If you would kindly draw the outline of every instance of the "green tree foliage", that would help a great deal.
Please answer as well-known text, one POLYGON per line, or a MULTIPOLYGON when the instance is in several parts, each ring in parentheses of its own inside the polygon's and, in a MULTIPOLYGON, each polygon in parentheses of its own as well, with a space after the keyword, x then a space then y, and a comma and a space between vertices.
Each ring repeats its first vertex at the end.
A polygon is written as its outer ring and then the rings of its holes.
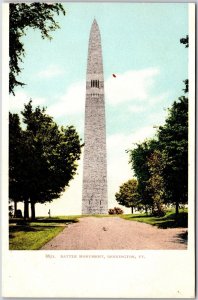
POLYGON ((132 165, 132 169, 133 169, 138 181, 138 192, 140 195, 141 199, 141 203, 145 206, 145 210, 147 211, 147 209, 151 209, 153 205, 153 201, 151 192, 149 191, 147 187, 150 176, 149 168, 148 164, 148 160, 150 156, 153 152, 158 146, 158 142, 155 140, 148 140, 144 142, 135 146, 137 147, 129 151, 130 159, 129 161, 132 165))
POLYGON ((169 110, 169 114, 165 122, 164 126, 159 127, 158 136, 160 148, 164 153, 165 161, 165 167, 163 173, 165 187, 166 193, 166 201, 176 204, 176 213, 178 213, 179 203, 187 203, 188 185, 188 98, 183 96, 173 103, 172 107, 169 110))
MULTIPOLYGON (((181 38, 180 41, 180 43, 184 44, 186 49, 187 48, 189 47, 189 37, 187 34, 185 38, 181 38)), ((186 93, 188 93, 189 89, 189 82, 187 78, 185 81, 184 79, 185 88, 182 90, 186 93)))
POLYGON ((21 193, 22 186, 21 184, 20 177, 23 170, 24 165, 23 164, 23 158, 25 154, 24 152, 23 141, 23 133, 20 126, 20 122, 19 117, 17 114, 13 114, 9 113, 9 188, 9 198, 13 200, 14 202, 14 217, 16 214, 17 206, 17 202, 23 200, 21 193))
POLYGON ((185 85, 185 88, 182 90, 186 93, 188 93, 189 89, 189 80, 187 79, 183 81, 185 85))
POLYGON ((164 181, 163 175, 164 165, 164 157, 163 153, 158 150, 154 150, 154 151, 150 156, 147 163, 148 165, 150 175, 149 179, 147 183, 147 188, 151 195, 153 201, 153 205, 152 209, 153 211, 153 215, 161 216, 164 215, 164 211, 163 207, 165 194, 164 181))
POLYGON ((163 203, 170 203, 175 205, 177 215, 179 208, 179 204, 183 204, 187 203, 188 189, 188 98, 183 96, 178 99, 178 101, 175 101, 169 110, 169 113, 164 125, 159 127, 157 135, 155 140, 146 141, 141 144, 137 144, 135 149, 129 151, 130 155, 130 162, 138 181, 138 190, 140 194, 142 204, 150 208, 154 211, 160 211, 163 203))
POLYGON ((70 126, 60 128, 46 112, 44 108, 37 107, 33 109, 31 100, 25 107, 22 113, 24 123, 26 127, 22 132, 22 137, 19 144, 23 144, 23 151, 15 151, 14 147, 11 151, 11 155, 15 158, 18 156, 16 160, 11 160, 11 167, 18 170, 16 174, 10 173, 10 193, 12 198, 15 199, 14 190, 20 191, 19 196, 27 203, 31 202, 32 219, 35 219, 35 203, 42 203, 49 202, 59 197, 61 194, 69 184, 70 180, 74 178, 78 166, 77 161, 80 157, 81 151, 80 139, 74 127, 70 126), (12 185, 13 181, 17 182, 17 188, 12 185), (19 163, 15 163, 17 159, 19 163))
POLYGON ((24 85, 24 83, 17 80, 17 76, 20 74, 22 69, 20 65, 23 61, 23 57, 25 56, 25 50, 24 45, 22 41, 22 37, 27 33, 27 28, 39 29, 41 33, 42 39, 46 38, 51 39, 50 33, 60 27, 59 25, 54 19, 55 14, 63 13, 65 16, 65 11, 62 4, 54 4, 40 3, 36 2, 34 3, 10 3, 9 18, 9 28, 10 26, 9 37, 10 42, 9 45, 9 54, 10 58, 9 65, 10 69, 9 80, 9 91, 14 94, 15 87, 24 85))
POLYGON ((180 41, 180 43, 184 44, 187 49, 189 46, 189 37, 187 34, 185 38, 181 38, 180 41))
POLYGON ((115 197, 118 203, 126 207, 131 207, 132 212, 133 214, 133 209, 139 207, 140 197, 140 196, 137 189, 138 185, 138 183, 136 179, 130 179, 125 183, 120 186, 119 191, 119 192, 115 194, 115 197))

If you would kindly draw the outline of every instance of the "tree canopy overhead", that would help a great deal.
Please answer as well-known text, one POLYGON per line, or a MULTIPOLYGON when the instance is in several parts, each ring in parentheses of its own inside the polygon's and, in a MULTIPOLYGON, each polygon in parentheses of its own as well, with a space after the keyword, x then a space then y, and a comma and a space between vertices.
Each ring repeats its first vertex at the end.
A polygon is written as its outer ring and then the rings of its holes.
POLYGON ((21 39, 26 34, 27 28, 39 29, 41 33, 42 39, 46 38, 51 39, 50 33, 58 28, 59 28, 59 24, 54 20, 54 15, 62 13, 65 15, 65 11, 61 3, 52 4, 42 3, 34 2, 36 3, 10 3, 9 10, 9 26, 10 30, 9 33, 9 54, 10 58, 9 65, 10 69, 9 80, 9 91, 14 94, 15 87, 19 86, 23 86, 25 83, 18 81, 17 77, 21 72, 22 69, 19 63, 23 62, 23 58, 25 55, 25 49, 21 39))

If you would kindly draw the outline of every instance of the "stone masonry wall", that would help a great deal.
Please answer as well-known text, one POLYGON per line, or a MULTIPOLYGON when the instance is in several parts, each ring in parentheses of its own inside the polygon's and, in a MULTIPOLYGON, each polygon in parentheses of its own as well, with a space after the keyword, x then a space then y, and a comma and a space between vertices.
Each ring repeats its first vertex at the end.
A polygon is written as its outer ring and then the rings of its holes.
POLYGON ((101 43, 99 29, 95 19, 91 29, 89 43, 87 72, 86 93, 85 116, 85 145, 84 150, 83 173, 83 185, 82 208, 82 214, 106 214, 108 210, 107 191, 107 172, 106 149, 106 137, 105 114, 104 91, 104 86, 101 43), (97 80, 100 85, 96 87, 91 85, 91 80, 97 80))

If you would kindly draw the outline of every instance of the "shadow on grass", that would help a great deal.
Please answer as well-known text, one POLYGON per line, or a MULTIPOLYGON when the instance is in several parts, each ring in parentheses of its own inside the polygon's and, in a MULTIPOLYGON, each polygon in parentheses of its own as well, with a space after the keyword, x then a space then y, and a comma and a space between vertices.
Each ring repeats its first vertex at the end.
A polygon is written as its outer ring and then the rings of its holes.
POLYGON ((63 219, 49 218, 45 218, 47 219, 41 218, 41 219, 39 218, 33 221, 29 220, 19 219, 14 219, 14 218, 9 221, 10 224, 14 224, 14 223, 18 225, 19 226, 29 226, 31 222, 32 223, 45 223, 43 224, 48 223, 57 223, 57 225, 61 223, 61 224, 65 224, 74 223, 78 222, 78 220, 72 219, 63 219))
POLYGON ((182 212, 177 215, 175 214, 171 214, 164 217, 158 222, 157 221, 155 225, 159 227, 160 228, 164 229, 169 228, 179 228, 177 227, 187 228, 188 226, 188 213, 186 212, 182 212))
POLYGON ((31 232, 38 231, 36 228, 28 226, 24 226, 20 225, 18 226, 12 226, 9 228, 9 232, 13 232, 12 233, 21 231, 26 232, 31 232))
POLYGON ((145 215, 141 216, 143 215, 139 215, 135 216, 137 215, 133 215, 127 219, 133 219, 133 218, 137 219, 146 218, 150 218, 153 216, 149 215, 145 215))
POLYGON ((138 221, 153 225, 158 227, 159 228, 163 229, 170 228, 179 228, 177 227, 183 228, 187 228, 188 226, 188 213, 186 212, 181 212, 177 215, 174 213, 167 213, 165 216, 161 217, 157 217, 150 215, 135 215, 129 216, 125 219, 131 220, 138 221))
POLYGON ((177 240, 179 243, 187 245, 188 241, 188 232, 186 231, 183 233, 181 233, 176 235, 177 239, 177 240))
POLYGON ((27 220, 16 218, 14 218, 10 220, 9 234, 9 238, 11 239, 15 237, 15 233, 21 233, 30 232, 35 233, 43 231, 47 231, 56 227, 60 227, 60 224, 67 225, 78 222, 78 220, 76 219, 68 219, 48 218, 37 218, 33 223, 31 220, 27 220))
POLYGON ((46 231, 50 229, 52 229, 55 227, 53 226, 45 226, 45 227, 41 225, 42 226, 37 226, 21 225, 17 225, 15 226, 10 226, 9 229, 9 238, 11 239, 15 237, 15 233, 21 233, 30 232, 34 232, 34 233, 42 231, 46 231))
POLYGON ((15 225, 17 226, 12 226, 9 228, 9 232, 12 233, 24 231, 22 232, 32 232, 45 231, 49 229, 56 227, 54 226, 41 226, 43 225, 39 226, 40 225, 36 226, 28 226, 30 225, 25 226, 19 225, 15 225))
POLYGON ((50 219, 38 219, 35 221, 34 222, 34 223, 38 222, 39 223, 65 223, 63 224, 68 223, 66 224, 71 223, 75 223, 79 221, 75 220, 67 219, 69 220, 65 219, 54 219, 48 218, 50 219))

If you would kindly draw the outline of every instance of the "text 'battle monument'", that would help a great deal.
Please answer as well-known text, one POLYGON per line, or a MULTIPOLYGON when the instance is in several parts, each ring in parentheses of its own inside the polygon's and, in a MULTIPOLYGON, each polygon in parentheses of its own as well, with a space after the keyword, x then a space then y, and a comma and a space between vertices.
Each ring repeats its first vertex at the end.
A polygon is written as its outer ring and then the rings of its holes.
POLYGON ((96 20, 94 19, 91 29, 89 40, 88 57, 87 67, 86 88, 85 120, 85 134, 84 138, 85 142, 84 150, 83 173, 82 211, 82 214, 107 214, 108 210, 107 191, 107 170, 106 147, 106 137, 105 114, 104 91, 104 83, 103 70, 102 53, 100 32, 96 20))

